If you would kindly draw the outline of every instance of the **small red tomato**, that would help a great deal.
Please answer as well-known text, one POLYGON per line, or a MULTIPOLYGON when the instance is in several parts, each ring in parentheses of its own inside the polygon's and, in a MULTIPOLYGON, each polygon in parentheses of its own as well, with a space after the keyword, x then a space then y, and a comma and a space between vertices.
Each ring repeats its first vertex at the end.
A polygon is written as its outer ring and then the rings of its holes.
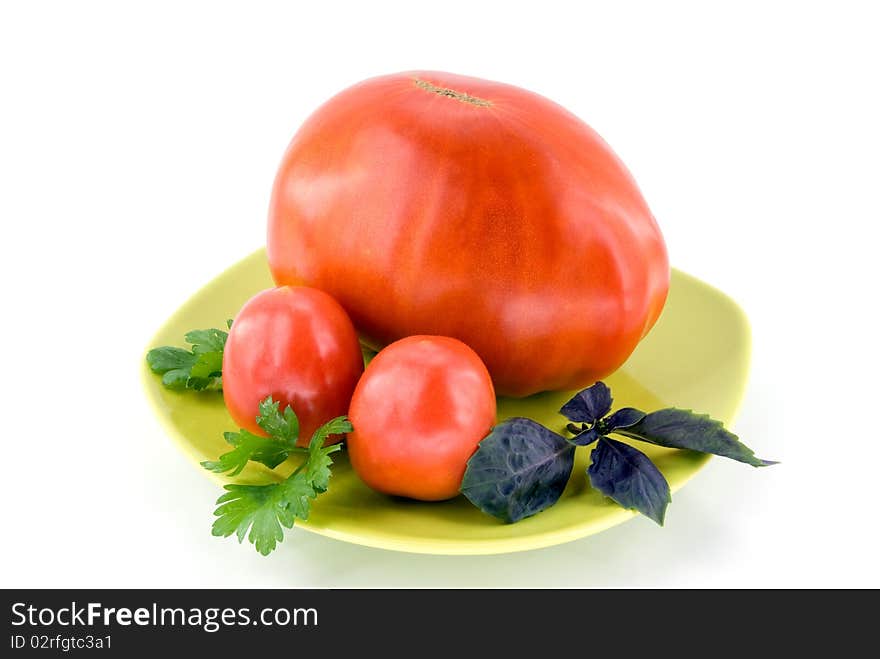
POLYGON ((352 466, 366 484, 379 492, 429 501, 448 499, 458 494, 468 460, 495 423, 496 402, 492 381, 486 366, 475 352, 461 341, 447 337, 413 336, 394 342, 379 353, 368 366, 354 392, 348 414, 355 431, 348 436, 348 450, 352 466))
MULTIPOLYGON (((307 445, 314 431, 330 419, 346 414, 353 390, 364 369, 363 357, 355 329, 343 308, 328 294, 313 288, 284 286, 260 292, 246 303, 234 320, 224 350, 222 371, 224 400, 231 416, 240 427, 265 437, 256 422, 259 402, 270 395, 279 402, 282 410, 288 405, 292 407, 300 422, 299 446, 307 445)), ((343 436, 334 436, 330 441, 340 441, 343 436)))

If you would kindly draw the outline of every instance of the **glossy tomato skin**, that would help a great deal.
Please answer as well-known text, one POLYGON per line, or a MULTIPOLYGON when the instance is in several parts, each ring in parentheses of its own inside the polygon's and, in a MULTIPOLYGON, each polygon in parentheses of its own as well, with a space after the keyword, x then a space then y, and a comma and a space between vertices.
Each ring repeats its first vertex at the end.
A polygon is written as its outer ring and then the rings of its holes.
MULTIPOLYGON (((314 430, 331 419, 346 414, 354 388, 364 369, 363 357, 356 332, 344 309, 329 295, 313 288, 284 286, 260 292, 246 303, 236 317, 230 330, 223 356, 223 395, 229 413, 239 426, 259 435, 266 436, 256 423, 259 402, 270 395, 280 403, 280 410, 290 405, 298 417, 300 425, 299 446, 307 446, 314 430)), ((343 436, 334 436, 328 443, 339 442, 343 436)))
POLYGON ((438 72, 410 72, 367 80, 344 91, 320 107, 299 130, 285 154, 274 185, 268 224, 268 257, 273 276, 278 284, 309 284, 325 290, 341 302, 366 340, 376 348, 408 335, 431 334, 457 337, 476 350, 488 367, 500 394, 521 396, 544 390, 569 389, 591 384, 619 367, 658 318, 667 294, 670 273, 664 241, 652 215, 629 172, 604 141, 582 121, 545 97, 504 84, 438 72))
POLYGON ((446 337, 414 336, 393 343, 380 352, 368 366, 355 391, 348 414, 355 431, 348 436, 347 447, 352 466, 365 483, 379 492, 429 501, 448 499, 458 494, 468 460, 495 423, 496 399, 490 375, 477 354, 460 341, 446 337))

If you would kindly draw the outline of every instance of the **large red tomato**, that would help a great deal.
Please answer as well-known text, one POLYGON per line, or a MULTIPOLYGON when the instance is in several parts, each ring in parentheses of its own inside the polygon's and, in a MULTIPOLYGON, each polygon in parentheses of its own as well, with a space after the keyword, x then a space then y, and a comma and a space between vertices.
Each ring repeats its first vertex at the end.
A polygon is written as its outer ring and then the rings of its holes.
POLYGON ((306 284, 325 290, 341 303, 365 338, 376 347, 416 333, 457 337, 475 349, 487 365, 499 393, 520 396, 539 391, 582 387, 609 374, 621 365, 659 317, 669 286, 669 265, 662 235, 633 178, 608 146, 586 123, 544 97, 509 85, 438 72, 412 72, 371 79, 347 89, 320 107, 303 125, 288 148, 275 181, 269 216, 267 257, 278 284, 306 284))
MULTIPOLYGON (((299 418, 300 430, 298 445, 307 445, 314 431, 322 424, 347 412, 352 393, 364 367, 363 357, 355 330, 344 309, 325 292, 305 287, 281 287, 260 292, 245 304, 234 319, 224 350, 222 369, 224 399, 230 415, 240 427, 261 435, 266 435, 255 422, 260 401, 270 395, 279 402, 281 411, 289 404, 299 418)), ((329 438, 338 442, 342 436, 329 438)))
POLYGON ((348 435, 347 447, 353 468, 367 485, 384 493, 431 501, 451 498, 458 494, 468 460, 495 423, 496 400, 490 375, 477 354, 462 342, 448 337, 414 336, 393 343, 380 352, 369 365, 354 392, 348 414, 355 432, 348 435))

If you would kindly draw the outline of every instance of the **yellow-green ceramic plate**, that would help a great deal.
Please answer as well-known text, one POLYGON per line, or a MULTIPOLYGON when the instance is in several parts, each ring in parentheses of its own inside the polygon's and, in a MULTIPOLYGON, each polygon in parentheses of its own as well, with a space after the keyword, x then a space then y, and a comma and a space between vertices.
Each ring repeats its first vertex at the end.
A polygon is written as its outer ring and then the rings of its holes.
MULTIPOLYGON (((570 483, 558 504, 542 513, 510 525, 483 514, 462 497, 442 503, 424 503, 388 497, 369 490, 352 470, 344 453, 336 454, 331 488, 314 503, 309 521, 298 525, 289 535, 306 530, 348 542, 400 551, 442 554, 492 554, 541 548, 588 536, 630 519, 633 515, 590 488, 585 474, 587 451, 580 448, 570 483)), ((660 320, 623 367, 607 379, 617 406, 631 406, 648 411, 672 405, 701 411, 730 424, 735 416, 746 383, 751 339, 746 317, 739 307, 721 292, 684 273, 673 271, 669 298, 660 320)), ((143 381, 160 419, 199 472, 223 485, 229 480, 200 468, 199 461, 215 459, 227 449, 222 432, 238 429, 226 412, 221 394, 170 391, 162 387, 159 379, 143 364, 143 381)), ((222 327, 253 294, 272 285, 264 250, 259 250, 225 271, 186 302, 155 335, 150 346, 181 345, 185 331, 206 327, 222 327)), ((573 392, 544 393, 525 399, 499 399, 498 417, 527 416, 561 432, 565 420, 556 413, 573 392)), ((639 444, 665 475, 675 493, 708 461, 705 455, 639 444)), ((261 483, 276 481, 291 473, 290 463, 271 470, 253 462, 235 481, 261 483)), ((210 513, 206 510, 206 529, 210 513)))

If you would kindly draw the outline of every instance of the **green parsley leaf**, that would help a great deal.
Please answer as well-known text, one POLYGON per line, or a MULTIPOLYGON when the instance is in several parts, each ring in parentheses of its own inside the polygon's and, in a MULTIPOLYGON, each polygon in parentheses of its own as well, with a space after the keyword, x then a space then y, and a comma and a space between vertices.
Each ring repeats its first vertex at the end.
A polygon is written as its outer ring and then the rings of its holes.
POLYGON ((296 447, 299 431, 299 423, 295 413, 288 405, 282 414, 279 410, 279 403, 270 396, 259 402, 259 414, 256 418, 258 424, 270 437, 261 437, 243 429, 237 433, 229 432, 224 434, 226 441, 235 448, 231 451, 221 455, 218 461, 205 461, 200 464, 205 468, 216 473, 227 473, 231 476, 239 474, 250 461, 256 461, 273 469, 284 461, 294 452, 307 452, 308 449, 296 447))
POLYGON ((197 359, 193 353, 182 348, 166 346, 150 350, 147 355, 147 361, 152 371, 159 374, 174 370, 190 368, 197 359))
POLYGON ((188 389, 196 391, 210 390, 217 391, 222 390, 222 368, 223 352, 228 335, 225 331, 214 329, 193 330, 185 335, 185 341, 193 346, 190 350, 177 347, 166 346, 152 349, 148 352, 146 357, 149 367, 154 373, 162 375, 162 383, 166 388, 178 390, 188 389))
POLYGON ((162 382, 164 386, 170 389, 184 389, 192 367, 197 358, 194 354, 181 348, 167 346, 150 350, 147 355, 147 361, 150 368, 154 373, 163 375, 162 382))
POLYGON ((268 398, 260 404, 260 415, 270 427, 276 428, 288 438, 259 438, 246 431, 225 434, 227 441, 235 446, 235 450, 220 457, 219 463, 202 463, 205 467, 225 462, 240 471, 246 463, 245 455, 257 461, 270 455, 273 460, 281 456, 281 451, 271 453, 275 448, 267 442, 275 442, 275 447, 285 447, 289 451, 298 450, 307 452, 307 459, 284 482, 265 485, 226 485, 227 492, 218 499, 212 531, 212 535, 226 537, 235 534, 241 543, 246 537, 262 555, 269 555, 283 539, 283 528, 293 528, 296 519, 307 520, 313 500, 328 488, 332 462, 330 454, 341 449, 340 445, 322 446, 328 436, 353 431, 346 417, 336 418, 317 429, 311 439, 308 449, 295 449, 296 435, 290 435, 291 420, 288 416, 289 405, 282 416, 278 411, 278 404, 268 398))
POLYGON ((343 416, 334 419, 320 427, 313 435, 308 448, 309 458, 306 467, 306 476, 317 492, 323 492, 327 490, 331 474, 330 469, 333 460, 328 455, 341 449, 342 445, 336 444, 327 447, 323 446, 326 439, 332 435, 348 433, 354 430, 347 417, 343 416))
POLYGON ((299 424, 297 416, 289 405, 284 409, 283 415, 279 410, 279 401, 275 401, 270 396, 260 402, 258 407, 259 413, 256 419, 258 426, 263 429, 266 433, 283 441, 295 444, 299 433, 299 424))
POLYGON ((210 351, 208 352, 197 353, 195 361, 191 368, 190 377, 195 378, 209 378, 212 374, 222 372, 223 351, 210 351))
POLYGON ((194 330, 185 334, 184 340, 188 343, 193 345, 193 352, 196 354, 207 352, 223 351, 228 336, 227 332, 216 329, 205 329, 203 330, 194 330))
POLYGON ((203 467, 215 473, 228 473, 229 477, 237 475, 242 471, 249 461, 255 461, 272 468, 276 467, 288 458, 292 450, 291 445, 273 438, 260 437, 246 430, 241 430, 237 433, 225 432, 226 441, 235 447, 232 451, 222 454, 217 461, 205 461, 200 463, 203 467))
POLYGON ((283 539, 283 528, 292 528, 297 517, 303 520, 308 518, 310 501, 316 494, 303 472, 296 472, 281 483, 260 486, 252 485, 228 485, 223 488, 228 491, 217 500, 218 508, 214 511, 217 518, 212 527, 212 535, 226 537, 235 533, 240 543, 246 537, 263 556, 270 554, 283 539))

